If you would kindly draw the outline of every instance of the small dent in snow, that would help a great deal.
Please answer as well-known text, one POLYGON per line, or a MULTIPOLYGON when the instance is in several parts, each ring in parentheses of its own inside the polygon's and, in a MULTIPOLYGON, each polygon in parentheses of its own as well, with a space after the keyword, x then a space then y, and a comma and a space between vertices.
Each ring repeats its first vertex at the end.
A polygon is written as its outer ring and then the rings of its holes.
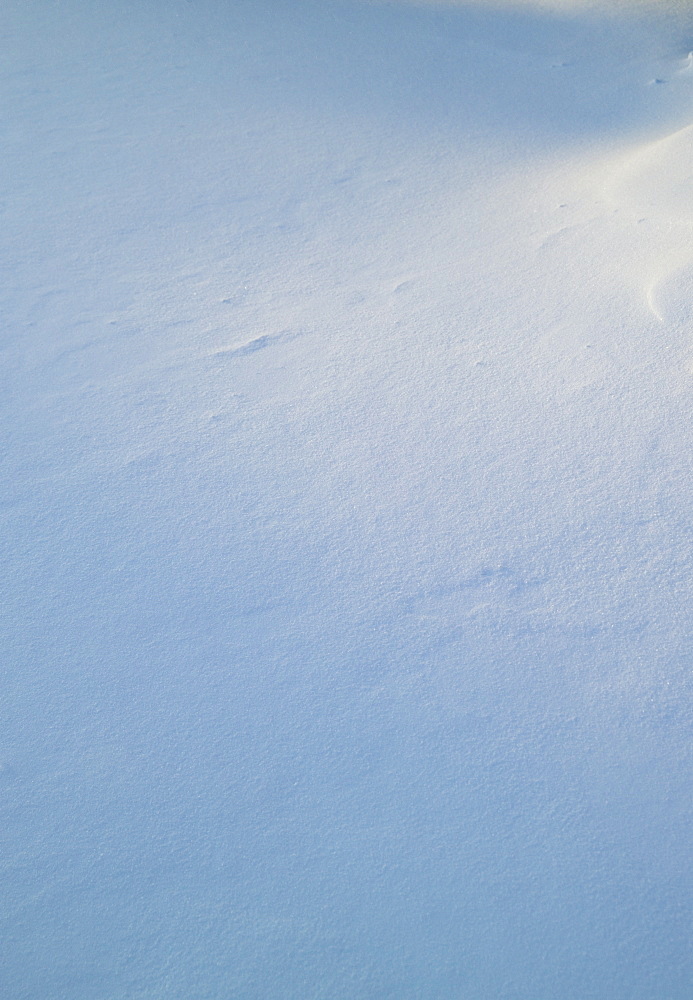
POLYGON ((250 340, 244 343, 220 348, 213 352, 215 356, 237 357, 241 357, 253 354, 270 346, 291 341, 301 336, 301 332, 287 330, 279 332, 275 334, 265 334, 250 340))

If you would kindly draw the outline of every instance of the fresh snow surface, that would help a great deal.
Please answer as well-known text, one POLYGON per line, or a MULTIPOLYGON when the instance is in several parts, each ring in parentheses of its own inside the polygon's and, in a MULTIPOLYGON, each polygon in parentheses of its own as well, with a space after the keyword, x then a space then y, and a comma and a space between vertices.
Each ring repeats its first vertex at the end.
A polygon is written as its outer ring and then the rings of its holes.
POLYGON ((3 626, 0 767, 2 870, 0 995, 11 1000, 687 1000, 693 995, 689 734, 693 551, 693 5, 682 3, 382 3, 348 0, 3 0, 0 22, 3 626))

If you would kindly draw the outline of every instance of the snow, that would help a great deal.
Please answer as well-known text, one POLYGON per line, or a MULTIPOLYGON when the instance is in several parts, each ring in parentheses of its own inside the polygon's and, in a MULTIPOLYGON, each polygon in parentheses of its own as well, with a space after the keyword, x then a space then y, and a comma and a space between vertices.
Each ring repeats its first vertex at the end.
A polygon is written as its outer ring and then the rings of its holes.
POLYGON ((0 21, 3 164, 1 186, 3 669, 0 768, 2 867, 2 995, 15 1000, 267 999, 686 1000, 691 996, 690 708, 692 527, 691 316, 693 257, 691 7, 683 2, 368 3, 363 0, 118 0, 5 0, 0 21))

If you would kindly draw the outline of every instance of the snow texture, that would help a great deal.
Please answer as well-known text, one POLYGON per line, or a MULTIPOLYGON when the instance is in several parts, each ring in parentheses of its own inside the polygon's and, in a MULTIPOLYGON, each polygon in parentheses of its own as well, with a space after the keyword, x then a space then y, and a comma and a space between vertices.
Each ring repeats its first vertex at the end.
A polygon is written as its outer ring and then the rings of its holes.
POLYGON ((4 0, 0 15, 2 164, 0 186, 3 627, 0 746, 1 996, 13 1000, 691 1000, 691 664, 693 656, 693 420, 693 9, 687 3, 390 3, 314 0, 4 0))

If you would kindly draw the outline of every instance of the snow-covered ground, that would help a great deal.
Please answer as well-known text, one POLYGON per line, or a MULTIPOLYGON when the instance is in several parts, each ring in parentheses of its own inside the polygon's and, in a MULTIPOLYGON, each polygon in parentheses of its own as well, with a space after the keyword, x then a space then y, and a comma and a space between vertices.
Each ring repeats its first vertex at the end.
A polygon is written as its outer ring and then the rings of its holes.
POLYGON ((3 0, 0 22, 0 192, 3 630, 0 744, 1 996, 16 1000, 691 1000, 690 668, 693 657, 693 419, 693 6, 683 2, 368 3, 351 0, 3 0))

